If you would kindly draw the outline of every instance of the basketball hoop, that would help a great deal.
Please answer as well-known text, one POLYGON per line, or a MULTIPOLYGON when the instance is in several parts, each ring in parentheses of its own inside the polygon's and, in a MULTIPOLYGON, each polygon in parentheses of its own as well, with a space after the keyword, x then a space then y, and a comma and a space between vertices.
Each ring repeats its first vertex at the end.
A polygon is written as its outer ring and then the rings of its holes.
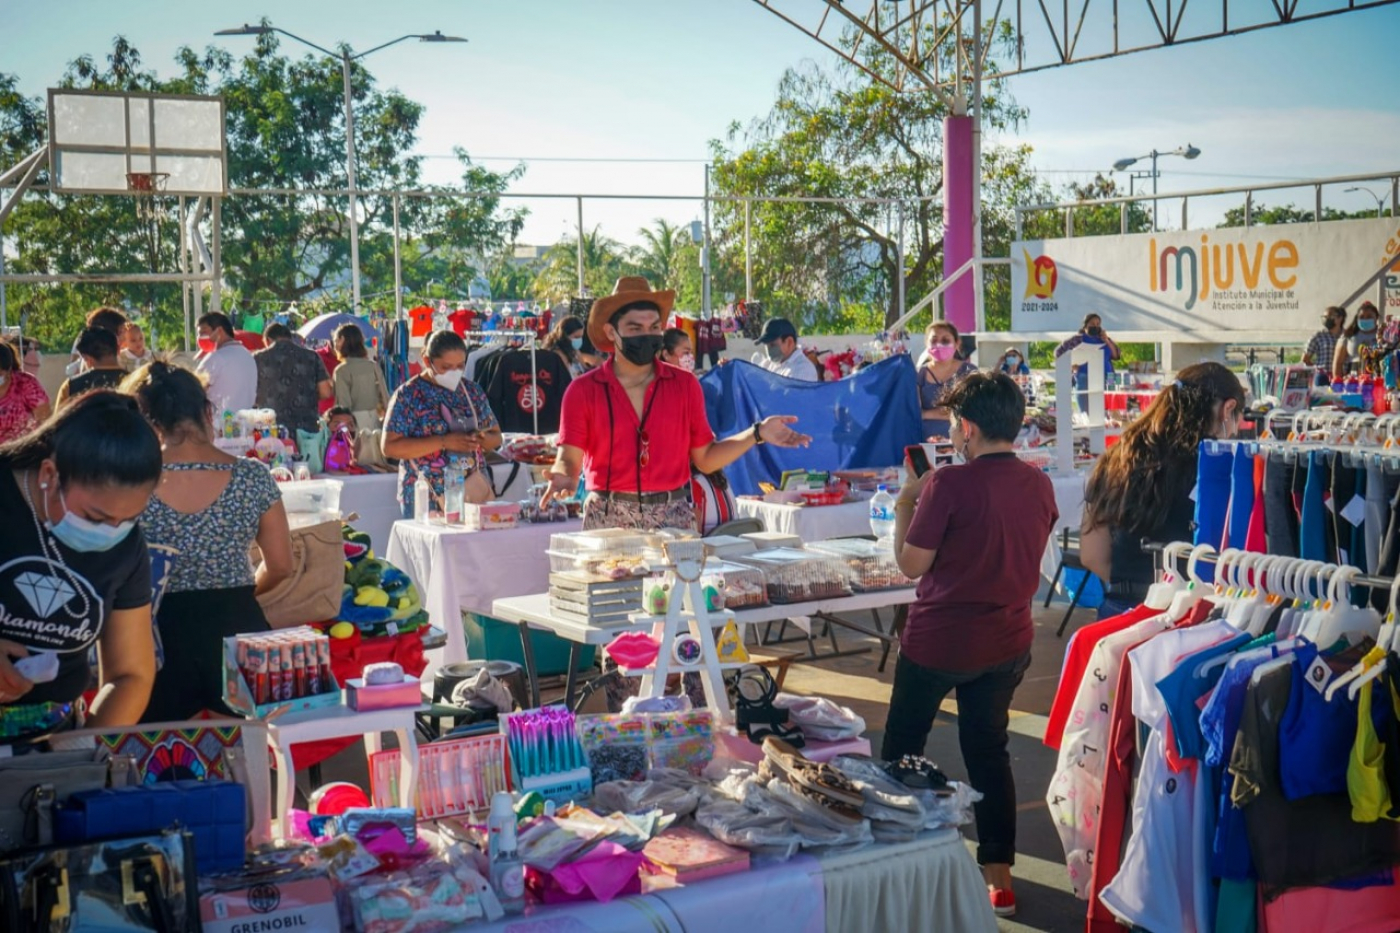
POLYGON ((168 172, 130 172, 126 174, 128 191, 137 198, 136 211, 139 220, 148 221, 155 219, 159 214, 154 197, 163 192, 170 177, 168 172))

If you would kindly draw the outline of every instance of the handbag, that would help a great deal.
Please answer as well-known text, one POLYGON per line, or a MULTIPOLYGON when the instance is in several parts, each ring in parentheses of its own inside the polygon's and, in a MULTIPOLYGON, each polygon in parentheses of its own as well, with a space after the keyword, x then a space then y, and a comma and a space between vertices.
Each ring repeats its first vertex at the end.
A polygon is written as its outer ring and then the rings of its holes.
POLYGON ((27 846, 52 844, 53 839, 54 806, 79 791, 100 789, 108 786, 109 764, 95 749, 51 752, 36 752, 0 760, 0 852, 7 852, 27 846))
MULTIPOLYGON (((257 597, 269 624, 274 628, 283 628, 335 619, 341 606, 345 570, 344 545, 341 522, 330 521, 294 529, 291 533, 293 571, 291 575, 270 591, 257 597)), ((260 550, 254 544, 250 549, 255 563, 261 560, 260 550)))
POLYGON ((196 933, 200 930, 192 837, 184 831, 172 830, 163 833, 48 848, 12 855, 0 862, 0 916, 8 933, 124 933, 128 931, 152 931, 156 933, 196 933))
POLYGON ((324 427, 315 432, 308 432, 296 429, 299 452, 305 457, 312 474, 319 474, 325 472, 324 463, 324 455, 328 437, 324 427))
POLYGON ((373 472, 388 472, 394 469, 382 452, 382 440, 384 432, 380 429, 360 429, 355 439, 355 461, 361 467, 373 472))
MULTIPOLYGON (((491 482, 486 472, 486 467, 481 453, 478 449, 475 455, 475 469, 465 477, 464 486, 464 502, 474 504, 482 504, 493 500, 495 496, 491 482)), ((479 426, 481 422, 469 395, 463 393, 469 407, 472 411, 474 422, 479 426)))
POLYGON ((329 473, 343 473, 352 472, 355 466, 355 445, 351 440, 348 430, 342 428, 330 436, 326 444, 324 456, 324 472, 329 473))

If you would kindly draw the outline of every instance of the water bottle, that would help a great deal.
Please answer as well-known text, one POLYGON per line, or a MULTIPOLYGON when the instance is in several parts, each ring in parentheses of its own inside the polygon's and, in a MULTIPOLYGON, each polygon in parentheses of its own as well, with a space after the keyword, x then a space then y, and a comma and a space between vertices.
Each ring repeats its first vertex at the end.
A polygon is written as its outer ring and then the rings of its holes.
POLYGON ((488 822, 488 858, 492 885, 506 913, 513 915, 524 911, 524 865, 518 853, 516 816, 513 809, 510 792, 498 792, 492 798, 488 822))
POLYGON ((420 475, 414 485, 414 520, 427 523, 429 516, 431 491, 426 478, 420 475))
POLYGON ((895 528, 894 499, 889 492, 887 486, 882 484, 878 486, 876 494, 870 501, 870 526, 873 534, 884 544, 893 539, 895 528))

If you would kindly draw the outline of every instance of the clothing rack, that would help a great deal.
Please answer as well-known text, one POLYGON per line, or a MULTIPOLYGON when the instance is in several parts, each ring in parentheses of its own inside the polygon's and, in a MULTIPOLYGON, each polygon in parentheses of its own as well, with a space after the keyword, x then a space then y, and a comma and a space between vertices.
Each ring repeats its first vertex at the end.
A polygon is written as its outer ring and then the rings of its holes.
MULTIPOLYGON (((1166 563, 1173 555, 1168 554, 1169 549, 1179 550, 1192 561, 1213 564, 1220 564, 1222 554, 1209 545, 1194 545, 1184 542, 1163 543, 1144 539, 1139 543, 1142 550, 1155 553, 1158 573, 1164 572, 1166 563)), ((1261 555, 1260 558, 1272 556, 1276 559, 1292 560, 1302 564, 1313 564, 1319 576, 1331 577, 1343 570, 1358 570, 1355 574, 1348 575, 1347 581, 1349 585, 1369 588, 1375 590, 1390 590, 1396 587, 1398 578, 1359 573, 1358 568, 1347 565, 1330 564, 1317 561, 1305 561, 1297 556, 1280 558, 1276 555, 1261 555)), ((1253 554, 1258 552, 1237 552, 1244 554, 1253 554)))
MULTIPOLYGON (((470 330, 464 332, 460 335, 464 338, 479 337, 491 339, 500 338, 516 338, 528 341, 530 354, 532 382, 538 383, 538 369, 536 356, 538 336, 534 331, 470 330)), ((535 405, 532 410, 532 415, 534 426, 534 434, 539 435, 539 406, 535 405)))

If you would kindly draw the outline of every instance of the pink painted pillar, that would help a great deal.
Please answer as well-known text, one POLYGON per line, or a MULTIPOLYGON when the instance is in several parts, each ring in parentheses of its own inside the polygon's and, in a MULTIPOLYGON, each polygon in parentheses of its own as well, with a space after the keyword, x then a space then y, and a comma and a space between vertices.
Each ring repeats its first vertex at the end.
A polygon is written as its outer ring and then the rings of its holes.
MULTIPOLYGON (((951 276, 974 255, 974 194, 976 187, 973 118, 969 116, 949 116, 944 119, 943 203, 944 207, 943 271, 945 277, 951 276)), ((975 311, 974 272, 968 272, 943 294, 946 318, 964 334, 975 329, 975 311)))

